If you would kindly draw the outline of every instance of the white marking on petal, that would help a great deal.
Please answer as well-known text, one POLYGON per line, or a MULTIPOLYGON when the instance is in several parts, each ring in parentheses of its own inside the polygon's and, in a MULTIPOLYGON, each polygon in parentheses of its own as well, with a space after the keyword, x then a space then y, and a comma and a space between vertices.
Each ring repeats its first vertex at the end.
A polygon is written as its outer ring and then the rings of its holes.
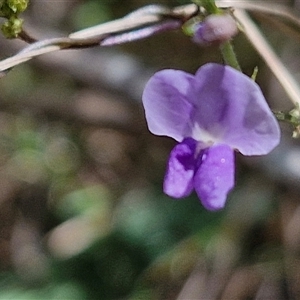
MULTIPOLYGON (((210 146, 214 144, 219 143, 222 141, 220 137, 220 134, 218 137, 213 135, 209 132, 200 127, 197 123, 195 123, 192 130, 192 136, 195 140, 200 141, 207 145, 208 146, 210 146)), ((213 130, 216 131, 217 133, 217 130, 213 130)))

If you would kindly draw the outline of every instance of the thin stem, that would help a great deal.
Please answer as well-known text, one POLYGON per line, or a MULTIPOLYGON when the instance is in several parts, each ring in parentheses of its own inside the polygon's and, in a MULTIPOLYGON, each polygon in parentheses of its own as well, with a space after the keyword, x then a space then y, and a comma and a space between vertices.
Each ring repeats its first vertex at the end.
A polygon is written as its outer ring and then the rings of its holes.
POLYGON ((239 64, 236 56, 232 45, 230 41, 225 41, 227 42, 222 43, 220 47, 221 52, 225 63, 230 66, 234 68, 239 71, 241 71, 241 68, 239 64))
POLYGON ((216 5, 214 0, 196 0, 194 1, 197 5, 202 6, 203 6, 208 13, 209 14, 217 14, 221 12, 221 11, 216 5))
MULTIPOLYGON (((227 42, 223 42, 220 46, 220 48, 225 64, 226 64, 234 68, 239 71, 241 71, 241 69, 236 56, 232 45, 230 41, 225 41, 227 42)), ((214 15, 218 14, 222 14, 224 12, 219 8, 218 8, 215 2, 215 0, 194 0, 194 1, 197 5, 202 6, 204 7, 208 14, 214 14, 214 15)))
POLYGON ((27 43, 31 44, 38 41, 38 40, 34 38, 30 35, 24 30, 22 28, 22 30, 18 35, 19 38, 27 43))

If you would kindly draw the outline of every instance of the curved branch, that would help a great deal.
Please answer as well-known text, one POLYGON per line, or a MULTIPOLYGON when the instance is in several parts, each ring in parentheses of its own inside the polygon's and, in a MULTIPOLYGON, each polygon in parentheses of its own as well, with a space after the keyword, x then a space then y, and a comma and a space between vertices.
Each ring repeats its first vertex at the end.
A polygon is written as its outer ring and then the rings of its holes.
MULTIPOLYGON (((48 39, 36 42, 32 39, 27 40, 33 44, 31 44, 15 55, 9 58, 0 61, 0 78, 5 75, 8 70, 13 67, 40 55, 64 49, 73 49, 86 48, 96 46, 110 46, 135 40, 140 39, 168 30, 173 30, 178 28, 190 18, 194 16, 199 12, 198 7, 194 4, 190 4, 170 9, 161 5, 150 5, 137 10, 129 14, 122 18, 72 33, 68 37, 48 39)), ((286 7, 278 5, 270 5, 257 1, 239 1, 217 0, 216 3, 219 7, 224 8, 232 7, 255 11, 259 11, 280 16, 290 21, 300 29, 300 20, 286 7)), ((24 39, 28 39, 27 35, 24 39)))
POLYGON ((48 53, 64 49, 74 49, 85 48, 102 45, 101 42, 116 37, 122 37, 113 42, 103 43, 103 46, 113 45, 143 38, 150 35, 164 31, 179 28, 186 20, 194 15, 198 10, 197 5, 189 5, 182 7, 178 7, 172 10, 160 5, 152 5, 140 9, 122 18, 82 30, 71 34, 67 37, 55 38, 34 42, 15 55, 0 62, 0 72, 6 71, 13 67, 29 60, 37 56, 48 53), (127 36, 122 35, 127 34, 127 36))

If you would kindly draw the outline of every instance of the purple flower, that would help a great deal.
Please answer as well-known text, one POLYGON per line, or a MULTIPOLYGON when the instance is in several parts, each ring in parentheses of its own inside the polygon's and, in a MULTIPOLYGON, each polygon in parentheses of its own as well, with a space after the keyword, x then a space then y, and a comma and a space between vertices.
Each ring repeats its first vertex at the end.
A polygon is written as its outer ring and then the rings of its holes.
POLYGON ((220 44, 233 38, 238 32, 236 21, 228 13, 223 15, 210 15, 203 20, 203 22, 194 25, 194 32, 193 41, 203 46, 213 44, 220 44))
POLYGON ((194 75, 178 70, 167 69, 157 72, 146 85, 143 95, 143 102, 149 130, 156 135, 168 136, 179 142, 171 151, 164 181, 164 192, 171 197, 178 198, 186 197, 195 189, 204 207, 210 210, 217 210, 224 207, 227 195, 234 185, 234 149, 245 155, 263 155, 268 153, 279 144, 280 132, 277 121, 270 110, 258 85, 247 76, 230 67, 217 64, 209 63, 201 67, 194 75))

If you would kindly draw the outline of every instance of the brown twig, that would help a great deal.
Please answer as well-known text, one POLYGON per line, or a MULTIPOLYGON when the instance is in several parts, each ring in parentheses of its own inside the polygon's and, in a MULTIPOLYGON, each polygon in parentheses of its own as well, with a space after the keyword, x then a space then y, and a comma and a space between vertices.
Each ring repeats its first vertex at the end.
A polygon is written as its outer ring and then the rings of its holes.
POLYGON ((38 40, 34 38, 23 29, 18 35, 18 38, 24 41, 29 44, 31 44, 37 42, 38 40))
MULTIPOLYGON (((189 5, 182 7, 178 7, 172 10, 160 5, 158 5, 140 9, 122 18, 82 30, 71 34, 67 37, 49 39, 38 41, 30 45, 15 55, 0 62, 0 73, 29 60, 37 56, 48 53, 64 49, 71 49, 86 48, 99 45, 104 40, 113 36, 120 35, 131 31, 133 32, 142 28, 152 28, 156 26, 152 32, 152 34, 167 30, 179 28, 189 17, 193 16, 198 9, 196 5, 189 5), (169 21, 171 26, 166 26, 166 22, 169 21)), ((139 38, 143 38, 145 37, 142 33, 139 38)), ((129 37, 127 41, 132 41, 129 37)), ((126 42, 124 39, 122 42, 126 42)))

